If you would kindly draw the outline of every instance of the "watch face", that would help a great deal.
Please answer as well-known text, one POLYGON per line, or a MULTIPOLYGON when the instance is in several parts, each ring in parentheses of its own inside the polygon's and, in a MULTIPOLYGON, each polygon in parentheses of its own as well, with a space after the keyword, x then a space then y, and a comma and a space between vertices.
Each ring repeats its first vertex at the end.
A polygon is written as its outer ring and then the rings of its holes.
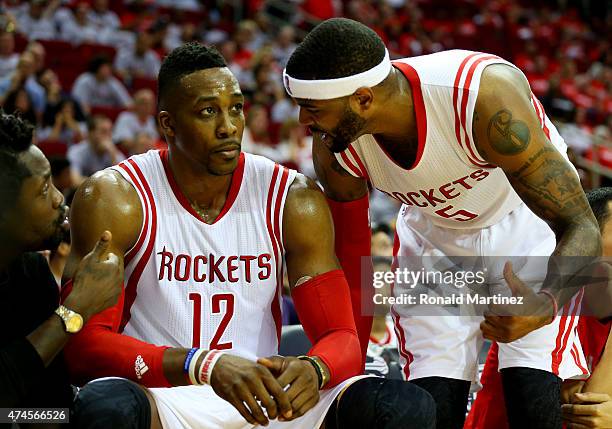
POLYGON ((66 330, 71 333, 73 333, 78 332, 81 328, 83 324, 83 321, 80 315, 76 314, 71 316, 66 320, 66 330))

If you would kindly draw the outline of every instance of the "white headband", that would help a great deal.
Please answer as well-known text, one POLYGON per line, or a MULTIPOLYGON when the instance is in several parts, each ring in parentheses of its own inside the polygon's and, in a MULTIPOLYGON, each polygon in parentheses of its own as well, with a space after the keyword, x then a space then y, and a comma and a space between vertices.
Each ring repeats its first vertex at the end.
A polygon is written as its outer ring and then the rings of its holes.
POLYGON ((286 68, 283 72, 283 80, 286 91, 291 97, 315 100, 325 100, 343 97, 354 93, 358 88, 365 87, 372 87, 377 85, 387 77, 392 67, 389 56, 389 52, 385 48, 385 55, 383 59, 379 64, 372 68, 363 72, 350 76, 332 79, 310 80, 297 79, 287 75, 286 68))

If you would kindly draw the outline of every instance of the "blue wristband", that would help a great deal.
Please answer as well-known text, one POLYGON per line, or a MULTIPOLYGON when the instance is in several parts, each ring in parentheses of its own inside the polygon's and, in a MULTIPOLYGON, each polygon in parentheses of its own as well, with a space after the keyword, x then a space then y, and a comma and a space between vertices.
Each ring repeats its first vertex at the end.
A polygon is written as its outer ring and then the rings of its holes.
POLYGON ((188 353, 185 359, 184 366, 183 371, 184 369, 184 373, 188 373, 190 363, 195 353, 198 349, 199 348, 192 348, 188 353))

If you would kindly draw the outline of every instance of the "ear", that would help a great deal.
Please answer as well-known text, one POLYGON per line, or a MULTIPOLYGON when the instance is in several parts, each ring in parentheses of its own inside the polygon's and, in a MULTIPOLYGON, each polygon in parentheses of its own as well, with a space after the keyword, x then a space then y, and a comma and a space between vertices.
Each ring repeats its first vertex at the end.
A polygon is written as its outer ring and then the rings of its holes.
POLYGON ((361 87, 356 90, 349 98, 349 104, 354 111, 362 113, 371 108, 373 101, 374 97, 372 89, 368 87, 361 87))
POLYGON ((163 132, 166 137, 175 137, 175 128, 174 121, 171 114, 165 110, 161 110, 157 115, 160 126, 163 132))

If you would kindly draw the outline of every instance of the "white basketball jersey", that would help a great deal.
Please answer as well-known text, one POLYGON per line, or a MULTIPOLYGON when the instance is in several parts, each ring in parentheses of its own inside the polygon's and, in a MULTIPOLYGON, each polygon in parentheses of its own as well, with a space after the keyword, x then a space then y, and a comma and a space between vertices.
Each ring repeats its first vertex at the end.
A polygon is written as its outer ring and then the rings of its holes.
MULTIPOLYGON (((479 88, 481 75, 486 66, 497 63, 511 64, 495 55, 461 50, 452 50, 428 55, 401 59, 392 63, 406 76, 411 86, 417 125, 418 149, 415 163, 408 170, 398 166, 386 153, 372 135, 364 135, 351 144, 348 149, 336 156, 340 164, 353 176, 365 178, 376 188, 406 205, 417 207, 437 226, 458 229, 487 227, 498 222, 507 214, 519 206, 521 201, 501 169, 487 163, 476 150, 472 133, 473 114, 479 88)), ((545 134, 557 149, 566 157, 566 145, 544 112, 542 105, 532 93, 532 104, 545 134)))
POLYGON ((235 354, 251 359, 278 353, 281 319, 280 305, 283 270, 282 218, 286 194, 297 173, 260 156, 242 153, 234 173, 225 206, 213 224, 204 223, 193 209, 174 179, 168 161, 168 152, 164 150, 134 156, 114 167, 137 190, 142 206, 143 226, 136 244, 125 256, 125 301, 120 331, 146 342, 174 347, 201 347, 207 349, 231 350, 235 354))

